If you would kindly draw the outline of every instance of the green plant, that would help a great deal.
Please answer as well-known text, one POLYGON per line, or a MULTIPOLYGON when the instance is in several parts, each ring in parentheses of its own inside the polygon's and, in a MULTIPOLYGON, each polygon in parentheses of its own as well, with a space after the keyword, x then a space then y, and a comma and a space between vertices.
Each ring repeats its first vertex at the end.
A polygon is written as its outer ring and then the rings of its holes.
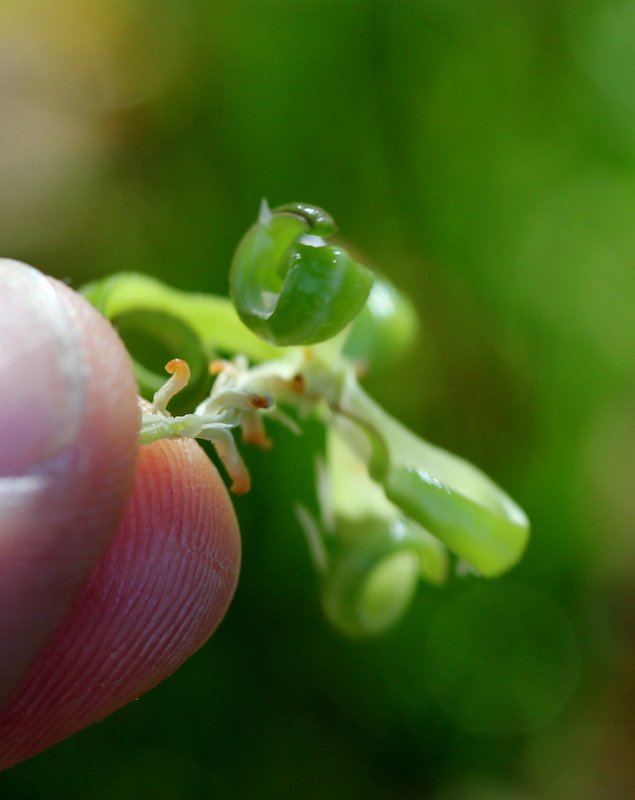
POLYGON ((238 428, 244 441, 268 447, 265 421, 277 421, 299 431, 298 420, 315 417, 326 427, 326 446, 318 473, 318 517, 298 506, 298 517, 306 533, 318 575, 323 607, 330 620, 347 635, 367 635, 384 631, 405 611, 420 578, 440 584, 447 575, 451 552, 469 569, 485 577, 499 576, 518 561, 527 542, 529 526, 523 511, 492 481, 473 465, 420 439, 385 412, 361 387, 356 373, 360 360, 371 370, 376 358, 392 358, 414 332, 412 308, 387 281, 375 279, 369 270, 353 261, 345 251, 324 241, 336 230, 331 217, 319 208, 305 204, 290 204, 271 210, 263 203, 258 220, 240 242, 230 270, 232 302, 224 297, 180 292, 146 276, 130 273, 114 275, 84 288, 84 295, 123 332, 135 330, 137 343, 145 339, 146 347, 130 347, 141 391, 153 397, 152 408, 143 412, 139 441, 145 444, 161 438, 194 437, 211 441, 238 494, 249 490, 250 478, 233 437, 238 428), (167 382, 144 362, 149 350, 163 347, 170 357, 167 382), (178 395, 177 401, 197 403, 193 412, 172 415, 166 406, 178 395), (208 363, 215 378, 208 392, 208 363))

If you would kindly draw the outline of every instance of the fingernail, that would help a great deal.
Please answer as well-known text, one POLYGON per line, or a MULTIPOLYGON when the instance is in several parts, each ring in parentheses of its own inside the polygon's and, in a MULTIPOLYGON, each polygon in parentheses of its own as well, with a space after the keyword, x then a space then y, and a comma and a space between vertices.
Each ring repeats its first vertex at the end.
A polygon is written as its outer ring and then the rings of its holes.
POLYGON ((12 260, 0 259, 0 372, 4 386, 0 394, 0 476, 23 475, 57 454, 75 438, 81 424, 85 379, 85 364, 82 346, 77 333, 72 313, 66 303, 48 279, 32 267, 12 260))

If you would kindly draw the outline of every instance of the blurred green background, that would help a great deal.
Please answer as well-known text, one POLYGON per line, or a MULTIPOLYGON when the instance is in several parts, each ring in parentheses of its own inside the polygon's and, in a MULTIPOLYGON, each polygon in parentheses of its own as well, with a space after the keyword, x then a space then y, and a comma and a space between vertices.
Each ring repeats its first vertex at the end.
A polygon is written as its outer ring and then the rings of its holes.
POLYGON ((244 566, 235 604, 214 639, 171 679, 113 717, 0 776, 0 798, 13 799, 364 798, 455 800, 617 800, 635 797, 635 616, 631 607, 635 588, 635 389, 635 2, 631 0, 106 0, 2 1, 0 15, 0 251, 77 285, 117 270, 140 270, 186 289, 226 292, 228 261, 264 195, 273 205, 299 199, 330 210, 347 245, 410 294, 422 319, 421 339, 407 361, 368 381, 377 399, 424 437, 478 463, 527 509, 534 529, 527 557, 509 576, 492 583, 458 577, 442 590, 422 586, 408 616, 394 631, 372 642, 347 641, 331 629, 321 615, 309 555, 290 503, 312 486, 312 457, 305 443, 278 429, 272 453, 246 453, 256 488, 236 503, 244 540, 244 566))

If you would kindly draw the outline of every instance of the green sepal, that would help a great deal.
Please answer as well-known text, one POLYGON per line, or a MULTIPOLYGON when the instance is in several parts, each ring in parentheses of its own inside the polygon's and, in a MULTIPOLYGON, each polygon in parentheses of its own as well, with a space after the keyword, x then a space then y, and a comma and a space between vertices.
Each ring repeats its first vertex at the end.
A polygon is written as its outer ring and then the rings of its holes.
POLYGON ((124 312, 141 310, 162 312, 174 316, 193 330, 200 340, 204 353, 211 358, 218 353, 236 355, 243 354, 253 361, 258 362, 277 357, 280 352, 254 335, 241 321, 231 301, 227 298, 211 294, 181 291, 149 276, 138 273, 116 273, 106 278, 86 285, 80 291, 103 315, 112 320, 124 312))
POLYGON ((393 625, 406 611, 416 590, 419 580, 424 577, 431 582, 440 583, 445 579, 447 568, 445 548, 417 525, 406 520, 367 518, 354 525, 339 520, 332 535, 327 537, 327 567, 321 578, 321 601, 325 614, 334 625, 345 634, 358 637, 380 634, 393 625))
POLYGON ((261 338, 277 346, 306 345, 324 341, 336 335, 348 325, 363 308, 373 283, 372 272, 354 261, 343 249, 326 244, 321 237, 334 233, 335 227, 332 218, 321 209, 303 204, 290 204, 271 211, 264 205, 258 220, 244 236, 233 259, 230 275, 230 289, 236 309, 243 322, 261 338))
POLYGON ((249 331, 241 321, 229 299, 209 294, 185 292, 169 286, 156 279, 137 273, 119 273, 84 286, 80 291, 119 331, 131 355, 141 394, 149 398, 167 380, 163 367, 170 358, 178 357, 187 361, 191 370, 190 385, 177 398, 173 410, 177 412, 188 409, 204 387, 208 385, 207 364, 213 357, 243 353, 253 361, 260 361, 275 357, 279 352, 249 331))
POLYGON ((385 278, 376 278, 366 302, 362 310, 352 323, 342 353, 350 359, 372 369, 380 369, 394 364, 413 347, 419 332, 419 322, 413 304, 385 278))
POLYGON ((521 557, 529 537, 529 523, 524 513, 498 485, 472 464, 422 440, 395 420, 374 402, 350 374, 340 402, 339 429, 360 456, 366 460, 371 476, 383 486, 387 499, 445 544, 453 552, 486 577, 496 576, 511 568, 521 557))
POLYGON ((191 374, 189 385, 176 397, 172 410, 176 413, 185 412, 195 403, 195 399, 209 390, 208 361, 205 357, 200 339, 193 329, 176 316, 159 311, 139 309, 121 313, 115 316, 112 321, 123 341, 131 357, 139 388, 139 393, 150 400, 167 379, 164 366, 176 353, 189 364, 191 374))
POLYGON ((398 508, 387 500, 382 489, 370 476, 366 466, 332 426, 328 428, 326 444, 326 462, 319 471, 318 490, 320 518, 318 523, 304 510, 298 515, 306 533, 319 577, 321 602, 326 615, 340 631, 350 636, 361 637, 382 633, 396 622, 407 609, 420 579, 439 585, 446 580, 448 571, 448 554, 444 545, 414 521, 405 517, 398 508))

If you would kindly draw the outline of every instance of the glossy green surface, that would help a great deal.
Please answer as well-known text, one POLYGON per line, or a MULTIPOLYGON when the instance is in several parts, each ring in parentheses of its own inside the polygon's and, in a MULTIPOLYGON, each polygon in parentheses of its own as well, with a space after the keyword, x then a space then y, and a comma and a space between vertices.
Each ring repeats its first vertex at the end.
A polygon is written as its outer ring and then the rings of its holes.
POLYGON ((326 244, 321 237, 331 235, 336 228, 328 213, 316 207, 298 203, 285 205, 271 211, 265 205, 261 210, 259 219, 244 236, 233 259, 230 276, 231 294, 240 317, 247 326, 263 339, 278 346, 314 344, 333 337, 355 318, 365 303, 373 282, 372 273, 354 261, 342 248, 326 244))
POLYGON ((384 488, 387 498, 405 514, 443 542, 478 573, 490 578, 502 574, 517 563, 525 549, 529 534, 529 523, 523 511, 508 495, 480 470, 466 461, 417 437, 389 415, 368 396, 356 382, 350 380, 342 393, 342 408, 370 441, 360 441, 359 433, 346 426, 341 430, 361 456, 366 456, 370 473, 384 488))

